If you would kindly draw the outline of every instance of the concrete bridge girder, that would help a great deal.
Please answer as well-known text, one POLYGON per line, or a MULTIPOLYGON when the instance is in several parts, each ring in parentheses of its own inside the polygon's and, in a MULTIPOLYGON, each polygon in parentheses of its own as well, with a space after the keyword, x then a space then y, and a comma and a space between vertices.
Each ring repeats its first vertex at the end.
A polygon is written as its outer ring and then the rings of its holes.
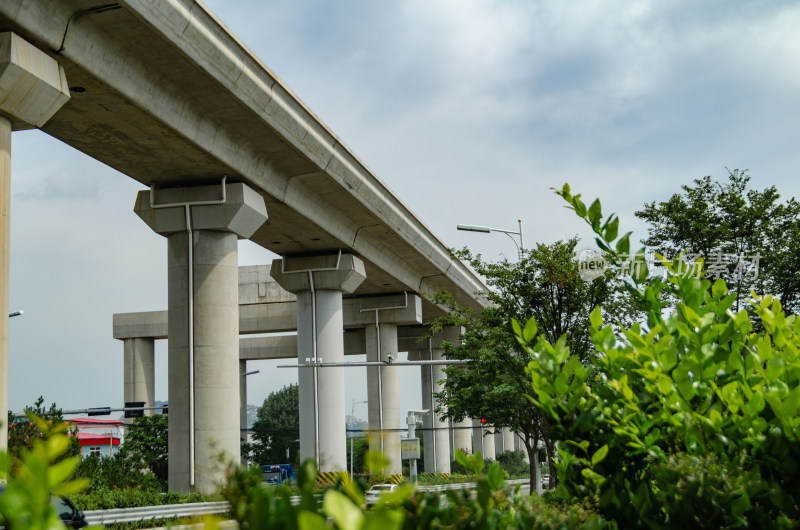
MULTIPOLYGON (((198 274, 216 278, 228 287, 198 294, 198 317, 209 325, 205 334, 186 333, 187 340, 226 352, 220 359, 237 357, 238 324, 250 321, 250 330, 274 321, 265 309, 239 308, 235 296, 235 237, 247 237, 259 245, 283 255, 317 254, 341 249, 363 259, 366 276, 354 293, 368 295, 407 291, 430 293, 446 288, 463 305, 478 308, 486 302, 473 293, 487 289, 446 247, 307 107, 200 2, 131 0, 99 5, 80 0, 33 0, 0 3, 0 32, 13 31, 57 64, 58 74, 50 85, 65 102, 53 105, 27 98, 33 115, 16 116, 13 105, 0 106, 0 234, 4 243, 0 251, 0 292, 8 294, 8 148, 11 128, 34 126, 144 184, 182 188, 181 193, 231 175, 231 185, 246 185, 270 212, 271 219, 245 228, 219 208, 213 208, 226 222, 215 220, 198 232, 196 244, 210 261, 198 267, 198 274), (218 296, 226 300, 216 309, 210 299, 218 296), (222 234, 220 226, 235 233, 222 234), (75 88, 70 98, 67 86, 75 88)), ((120 318, 120 338, 172 337, 170 351, 191 351, 182 341, 184 321, 191 329, 191 310, 172 275, 191 275, 195 269, 180 263, 182 246, 190 242, 184 230, 170 234, 170 318, 137 336, 133 331, 153 321, 120 318)), ((194 464, 183 464, 180 450, 171 461, 181 469, 177 489, 191 488, 194 464)), ((7 326, 0 327, 0 372, 6 375, 7 326)), ((133 348, 128 356, 133 366, 147 366, 147 349, 133 348)), ((209 490, 218 476, 201 469, 197 489, 209 490)), ((199 417, 198 429, 212 432, 211 417, 220 411, 199 417)), ((0 83, 0 102, 13 99, 14 90, 0 83)), ((282 325, 288 330, 304 323, 288 316, 282 325)), ((156 232, 169 233, 157 219, 149 219, 156 232)), ((170 376, 178 385, 169 392, 184 393, 177 373, 170 376)), ((0 406, 6 398, 7 385, 0 379, 0 406)), ((421 306, 427 311, 438 309, 426 300, 421 306)), ((7 310, 7 297, 2 296, 0 310, 7 310)), ((225 427, 225 444, 234 447, 225 427)), ((213 400, 207 401, 208 411, 215 407, 213 400)), ((184 406, 171 403, 174 412, 184 406)))

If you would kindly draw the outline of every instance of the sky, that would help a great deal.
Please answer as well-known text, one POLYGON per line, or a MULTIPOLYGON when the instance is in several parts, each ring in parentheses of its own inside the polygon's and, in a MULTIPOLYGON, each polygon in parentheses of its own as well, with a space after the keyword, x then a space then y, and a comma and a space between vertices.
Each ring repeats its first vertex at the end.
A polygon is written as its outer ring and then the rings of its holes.
MULTIPOLYGON (((755 189, 775 185, 784 199, 800 196, 798 132, 800 121, 800 3, 788 1, 711 0, 707 1, 545 0, 416 0, 391 2, 299 0, 209 0, 207 4, 445 244, 457 249, 466 246, 490 259, 516 258, 515 244, 504 235, 457 232, 456 224, 474 224, 514 231, 522 220, 525 246, 578 236, 590 247, 588 230, 551 191, 566 182, 586 199, 601 198, 606 213, 616 212, 637 240, 646 237, 646 226, 633 215, 643 204, 668 198, 694 179, 707 175, 724 180, 728 169, 749 169, 755 189)), ((65 409, 123 405, 123 345, 111 337, 113 313, 167 309, 166 240, 152 232, 132 211, 138 183, 41 132, 23 131, 12 134, 11 309, 25 312, 9 322, 9 406, 15 413, 41 396, 65 409)), ((295 370, 276 368, 285 361, 248 363, 261 372, 248 377, 248 403, 259 404, 271 392, 298 379, 295 370)), ((365 368, 347 368, 346 410, 366 418, 365 368)), ((401 371, 401 413, 421 406, 418 368, 401 371)), ((240 265, 265 264, 275 256, 246 241, 238 243, 240 265)), ((167 400, 165 341, 157 341, 156 399, 167 400)))

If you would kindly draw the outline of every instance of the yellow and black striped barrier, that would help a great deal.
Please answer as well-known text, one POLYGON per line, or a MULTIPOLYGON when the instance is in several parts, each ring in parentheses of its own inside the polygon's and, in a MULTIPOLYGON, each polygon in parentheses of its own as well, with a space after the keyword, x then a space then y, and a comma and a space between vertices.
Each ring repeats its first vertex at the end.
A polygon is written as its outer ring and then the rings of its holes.
POLYGON ((434 478, 440 478, 446 480, 450 479, 450 473, 423 473, 419 475, 422 476, 434 478))
POLYGON ((336 483, 339 478, 345 483, 349 478, 349 474, 346 472, 318 472, 316 483, 318 485, 332 485, 336 483))
POLYGON ((399 485, 400 483, 403 479, 403 475, 401 474, 396 474, 394 475, 387 475, 386 478, 388 483, 399 485))

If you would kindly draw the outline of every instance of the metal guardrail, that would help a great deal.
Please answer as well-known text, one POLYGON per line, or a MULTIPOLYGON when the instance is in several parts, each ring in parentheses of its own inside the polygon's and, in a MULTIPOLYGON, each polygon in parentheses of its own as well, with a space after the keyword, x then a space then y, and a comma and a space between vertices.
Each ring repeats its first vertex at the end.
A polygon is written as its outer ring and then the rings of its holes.
MULTIPOLYGON (((115 509, 83 511, 87 522, 91 525, 107 525, 152 520, 162 520, 205 515, 224 514, 230 510, 229 504, 223 500, 219 502, 191 503, 115 509)), ((431 486, 417 486, 417 490, 425 492, 437 492, 462 489, 472 489, 476 487, 476 482, 447 484, 431 486)), ((509 485, 528 484, 529 479, 517 479, 504 482, 509 485)), ((298 505, 300 501, 300 496, 291 497, 292 505, 298 505)))
MULTIPOLYGON (((469 489, 474 489, 478 484, 474 482, 470 482, 466 483, 457 483, 428 486, 416 486, 417 491, 430 492, 437 492, 450 490, 469 489)), ((519 484, 524 485, 529 483, 529 479, 514 479, 510 480, 506 480, 505 485, 515 485, 519 484)))
POLYGON ((224 514, 230 510, 229 504, 224 501, 219 502, 192 503, 113 509, 84 511, 86 521, 91 525, 107 525, 152 520, 172 519, 177 518, 216 514, 224 514))

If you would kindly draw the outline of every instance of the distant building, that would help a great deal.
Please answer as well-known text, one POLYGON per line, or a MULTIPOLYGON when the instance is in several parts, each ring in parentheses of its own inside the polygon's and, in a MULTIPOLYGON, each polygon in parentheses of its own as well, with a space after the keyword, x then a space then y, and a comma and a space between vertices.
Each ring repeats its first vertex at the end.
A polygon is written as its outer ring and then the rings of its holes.
POLYGON ((77 437, 81 451, 81 458, 94 454, 98 454, 102 456, 112 456, 118 452, 122 437, 124 422, 120 420, 110 420, 91 418, 73 418, 65 421, 70 425, 78 429, 77 437))

